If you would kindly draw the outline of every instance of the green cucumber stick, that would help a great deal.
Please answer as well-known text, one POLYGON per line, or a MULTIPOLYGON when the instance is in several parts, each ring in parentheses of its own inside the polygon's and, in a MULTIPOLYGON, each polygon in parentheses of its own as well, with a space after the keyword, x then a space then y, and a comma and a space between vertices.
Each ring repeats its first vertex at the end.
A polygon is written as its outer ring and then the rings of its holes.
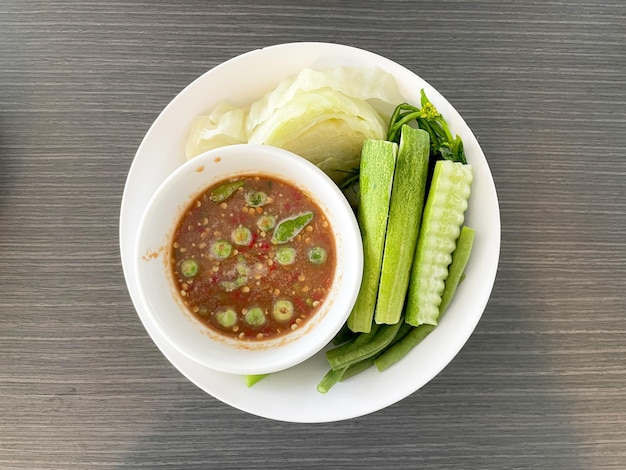
POLYGON ((400 320, 405 298, 424 205, 428 168, 430 145, 429 134, 425 131, 404 125, 402 129, 390 204, 389 215, 375 315, 375 323, 394 324, 400 320))
POLYGON ((448 270, 448 276, 445 282, 441 303, 439 306, 439 316, 443 315, 452 299, 461 280, 465 268, 469 259, 473 245, 475 234, 474 230, 466 226, 463 226, 456 244, 456 248, 452 254, 452 261, 448 270))
POLYGON ((391 142, 380 140, 366 140, 363 146, 361 158, 359 184, 360 185, 357 218, 362 236, 364 256, 363 276, 361 285, 355 304, 347 322, 349 328, 355 332, 368 333, 371 329, 376 301, 388 215, 390 198, 397 153, 398 145, 391 142))
POLYGON ((436 163, 426 204, 414 259, 407 296, 405 321, 414 326, 425 324, 437 325, 442 295, 452 257, 464 218, 464 214, 467 209, 471 183, 473 179, 473 171, 470 165, 444 160, 436 163))

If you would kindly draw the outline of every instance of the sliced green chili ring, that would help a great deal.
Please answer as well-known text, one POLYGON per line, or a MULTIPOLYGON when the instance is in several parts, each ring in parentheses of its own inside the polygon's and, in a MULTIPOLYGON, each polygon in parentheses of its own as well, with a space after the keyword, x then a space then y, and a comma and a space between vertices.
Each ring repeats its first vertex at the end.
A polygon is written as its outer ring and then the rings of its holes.
POLYGON ((222 310, 215 312, 214 316, 219 325, 225 328, 230 328, 234 326, 237 322, 237 314, 235 310, 231 308, 227 308, 222 310))
POLYGON ((253 307, 248 310, 245 315, 245 321, 250 325, 255 327, 259 327, 264 325, 266 321, 265 315, 262 309, 258 307, 253 307))
POLYGON ((260 217, 257 221, 257 227, 261 230, 265 232, 269 231, 269 230, 273 229, 276 223, 276 219, 273 215, 265 214, 260 217))
POLYGON ((230 292, 236 289, 244 286, 248 280, 249 272, 249 268, 244 264, 240 263, 235 266, 236 274, 237 272, 238 276, 235 280, 229 281, 221 281, 220 285, 225 291, 230 292))
POLYGON ((211 247, 211 253, 219 259, 224 259, 230 256, 232 249, 232 245, 228 241, 224 240, 217 240, 211 247))
POLYGON ((267 194, 261 191, 253 191, 246 192, 245 197, 246 204, 251 207, 261 207, 267 203, 267 194))
POLYGON ((211 201, 216 202, 221 202, 227 199, 235 193, 239 188, 243 186, 244 182, 243 180, 238 180, 231 182, 225 183, 211 190, 209 197, 211 201))
POLYGON ((311 247, 308 252, 308 258, 311 263, 319 265, 324 263, 327 259, 327 252, 324 248, 320 247, 311 247))
POLYGON ((283 219, 278 223, 274 231, 271 241, 275 244, 284 244, 294 239, 313 218, 314 214, 310 211, 283 219))
POLYGON ((196 276, 199 270, 198 263, 192 259, 188 259, 181 262, 180 267, 180 271, 183 276, 188 278, 196 276))
POLYGON ((272 311, 272 314, 276 321, 283 322, 287 322, 293 317, 294 313, 294 309, 293 304, 291 301, 284 299, 275 301, 272 311))
POLYGON ((240 225, 234 229, 231 234, 231 238, 234 243, 238 245, 245 246, 250 245, 252 241, 252 232, 246 227, 240 225))
POLYGON ((275 258, 278 263, 282 265, 290 265, 294 263, 296 259, 296 250, 292 247, 281 247, 276 251, 275 258))

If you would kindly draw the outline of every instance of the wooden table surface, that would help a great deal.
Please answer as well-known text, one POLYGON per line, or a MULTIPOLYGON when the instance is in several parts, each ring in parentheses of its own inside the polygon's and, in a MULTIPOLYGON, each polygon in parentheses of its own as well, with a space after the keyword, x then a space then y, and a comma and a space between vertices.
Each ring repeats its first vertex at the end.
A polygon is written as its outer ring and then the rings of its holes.
POLYGON ((0 5, 0 469, 178 468, 289 469, 303 468, 452 469, 626 469, 626 5, 622 0, 504 1, 409 1, 225 2, 35 1, 4 0, 0 5), (320 424, 296 424, 257 417, 228 406, 191 384, 160 352, 141 325, 127 290, 120 262, 118 231, 120 204, 127 173, 143 136, 164 106, 192 80, 223 61, 258 47, 294 41, 336 42, 366 49, 397 61, 430 82, 455 106, 475 133, 489 161, 499 195, 502 223, 501 261, 492 296, 475 333, 453 362, 429 384, 393 406, 356 419, 320 424))

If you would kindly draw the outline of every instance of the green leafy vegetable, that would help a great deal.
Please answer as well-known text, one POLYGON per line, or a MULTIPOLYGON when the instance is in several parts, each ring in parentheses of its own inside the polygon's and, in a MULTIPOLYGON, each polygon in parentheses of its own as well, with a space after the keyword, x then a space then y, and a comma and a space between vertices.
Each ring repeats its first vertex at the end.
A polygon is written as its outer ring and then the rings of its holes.
POLYGON ((228 103, 221 103, 207 115, 199 116, 194 119, 186 141, 186 158, 190 159, 209 149, 244 142, 276 146, 294 152, 306 158, 326 172, 339 184, 349 176, 347 172, 359 166, 361 147, 365 139, 384 139, 386 132, 386 123, 396 103, 402 101, 394 76, 378 68, 337 66, 322 70, 305 69, 295 76, 284 79, 275 88, 249 106, 237 107, 228 103))
POLYGON ((467 163, 461 138, 457 135, 453 137, 447 122, 428 98, 422 88, 421 93, 421 108, 405 103, 398 105, 392 115, 387 136, 387 140, 396 142, 400 142, 401 129, 403 125, 416 121, 418 127, 428 132, 430 137, 431 153, 432 157, 463 163, 467 163))

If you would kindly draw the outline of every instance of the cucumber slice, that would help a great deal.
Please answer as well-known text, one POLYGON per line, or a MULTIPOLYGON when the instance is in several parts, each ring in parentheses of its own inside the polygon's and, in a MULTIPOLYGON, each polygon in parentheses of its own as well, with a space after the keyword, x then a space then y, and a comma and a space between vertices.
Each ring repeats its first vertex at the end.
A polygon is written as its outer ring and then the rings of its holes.
POLYGON ((439 316, 439 306, 452 257, 464 218, 464 214, 467 209, 471 183, 473 179, 473 171, 472 166, 450 161, 438 161, 435 165, 431 186, 427 199, 411 274, 407 297, 405 321, 414 326, 424 324, 437 325, 439 316))

